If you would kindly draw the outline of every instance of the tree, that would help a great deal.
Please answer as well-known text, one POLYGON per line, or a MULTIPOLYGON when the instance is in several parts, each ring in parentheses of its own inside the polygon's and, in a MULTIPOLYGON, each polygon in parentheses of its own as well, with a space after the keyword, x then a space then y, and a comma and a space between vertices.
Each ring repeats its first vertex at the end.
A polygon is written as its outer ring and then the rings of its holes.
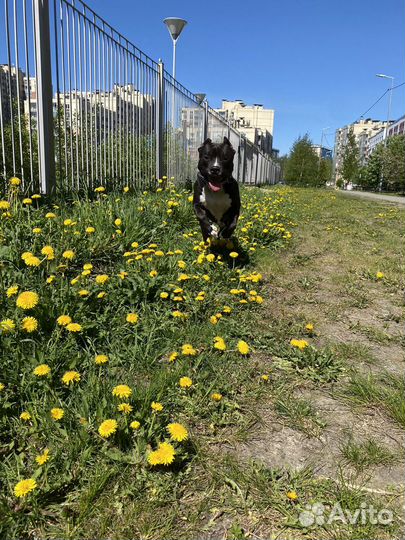
POLYGON ((319 160, 318 175, 318 185, 326 185, 326 183, 330 181, 332 176, 332 160, 329 158, 323 158, 319 160))
POLYGON ((312 147, 312 142, 307 133, 303 137, 299 137, 294 143, 290 152, 286 165, 284 178, 287 183, 305 186, 306 185, 318 185, 318 158, 312 147))
POLYGON ((344 148, 342 160, 342 165, 339 172, 340 172, 343 182, 344 187, 350 182, 354 182, 358 176, 359 168, 359 149, 355 137, 352 127, 348 133, 347 140, 346 144, 344 148))
POLYGON ((405 136, 399 135, 387 139, 387 144, 384 150, 383 157, 383 183, 382 188, 389 191, 398 191, 405 192, 405 136))
POLYGON ((385 149, 384 144, 380 143, 375 149, 369 158, 367 164, 365 172, 361 179, 360 185, 364 188, 373 190, 377 190, 379 187, 383 172, 383 165, 385 149))

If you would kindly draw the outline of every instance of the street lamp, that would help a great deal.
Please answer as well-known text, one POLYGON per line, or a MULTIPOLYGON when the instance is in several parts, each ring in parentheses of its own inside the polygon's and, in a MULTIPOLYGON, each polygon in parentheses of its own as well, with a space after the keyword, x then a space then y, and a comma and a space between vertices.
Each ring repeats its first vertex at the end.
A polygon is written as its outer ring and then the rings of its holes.
POLYGON ((201 105, 204 100, 206 96, 206 94, 204 93, 197 93, 195 94, 194 94, 197 101, 198 105, 201 105))
POLYGON ((170 17, 163 20, 166 25, 173 41, 173 77, 175 80, 176 74, 176 44, 179 37, 183 29, 187 23, 187 21, 183 19, 174 17, 170 17))
MULTIPOLYGON (((380 78, 391 79, 391 86, 389 90, 388 108, 387 115, 387 122, 386 127, 384 131, 384 146, 386 147, 387 143, 387 140, 389 124, 391 105, 392 96, 392 92, 394 84, 394 77, 383 74, 376 74, 376 76, 380 78)), ((381 173, 379 185, 379 191, 382 191, 384 172, 385 171, 381 170, 381 173)))
POLYGON ((380 78, 391 79, 391 86, 389 90, 388 108, 387 117, 387 123, 386 128, 384 132, 384 139, 386 145, 387 134, 388 136, 388 131, 390 116, 391 105, 392 97, 392 92, 394 84, 394 77, 383 74, 376 74, 376 76, 380 78))

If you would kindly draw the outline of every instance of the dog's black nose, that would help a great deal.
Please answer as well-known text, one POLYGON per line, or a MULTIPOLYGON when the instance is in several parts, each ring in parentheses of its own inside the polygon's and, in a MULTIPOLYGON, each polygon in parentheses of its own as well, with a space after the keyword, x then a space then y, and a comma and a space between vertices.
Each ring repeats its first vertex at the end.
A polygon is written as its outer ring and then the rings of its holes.
POLYGON ((218 166, 212 166, 210 169, 211 174, 219 174, 220 172, 220 167, 218 166))

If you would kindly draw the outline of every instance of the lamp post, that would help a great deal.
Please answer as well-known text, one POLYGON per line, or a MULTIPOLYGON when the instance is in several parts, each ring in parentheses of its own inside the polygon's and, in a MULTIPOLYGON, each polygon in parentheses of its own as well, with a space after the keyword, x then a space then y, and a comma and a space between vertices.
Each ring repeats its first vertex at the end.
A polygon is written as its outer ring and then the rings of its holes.
POLYGON ((163 20, 166 25, 168 29, 172 39, 173 43, 173 68, 172 75, 175 80, 176 77, 176 44, 179 37, 183 29, 187 23, 187 21, 183 19, 175 17, 170 17, 163 20))
POLYGON ((388 109, 387 114, 387 123, 386 128, 384 131, 384 136, 385 146, 388 133, 388 130, 390 118, 391 105, 392 99, 392 92, 394 84, 394 77, 383 74, 376 74, 376 76, 380 78, 391 79, 391 86, 389 89, 388 109))
MULTIPOLYGON (((376 74, 376 76, 380 78, 391 79, 391 86, 389 89, 388 109, 387 114, 387 120, 386 127, 384 131, 384 146, 386 147, 387 143, 388 131, 389 126, 390 116, 392 97, 392 92, 394 84, 394 77, 383 74, 376 74)), ((382 170, 379 185, 379 191, 382 191, 383 177, 384 174, 382 170)))

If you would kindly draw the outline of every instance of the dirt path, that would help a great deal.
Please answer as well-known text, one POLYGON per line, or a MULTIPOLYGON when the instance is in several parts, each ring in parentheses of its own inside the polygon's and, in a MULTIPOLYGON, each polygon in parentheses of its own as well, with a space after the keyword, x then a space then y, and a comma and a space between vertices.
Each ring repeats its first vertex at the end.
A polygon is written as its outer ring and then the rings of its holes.
POLYGON ((345 190, 340 192, 345 195, 351 196, 355 196, 380 201, 386 201, 398 204, 405 205, 405 196, 394 196, 375 193, 370 192, 354 191, 349 191, 345 190))
POLYGON ((262 334, 276 336, 276 344, 269 339, 269 354, 262 354, 260 360, 270 374, 273 384, 269 386, 269 397, 260 406, 261 419, 237 453, 253 458, 272 468, 302 469, 310 466, 316 475, 336 478, 342 474, 369 489, 404 492, 404 435, 403 367, 404 311, 399 282, 402 269, 400 237, 401 210, 377 201, 368 202, 354 197, 350 201, 343 195, 317 194, 312 196, 303 192, 297 197, 298 213, 294 247, 280 254, 272 254, 263 260, 262 271, 267 274, 269 299, 266 314, 261 322, 262 334), (314 382, 306 380, 286 367, 283 355, 276 350, 280 342, 288 344, 290 338, 305 338, 319 350, 330 350, 344 368, 336 382, 314 382), (308 322, 314 325, 314 334, 310 337, 304 328, 308 322), (377 279, 377 272, 384 272, 384 277, 377 279))

